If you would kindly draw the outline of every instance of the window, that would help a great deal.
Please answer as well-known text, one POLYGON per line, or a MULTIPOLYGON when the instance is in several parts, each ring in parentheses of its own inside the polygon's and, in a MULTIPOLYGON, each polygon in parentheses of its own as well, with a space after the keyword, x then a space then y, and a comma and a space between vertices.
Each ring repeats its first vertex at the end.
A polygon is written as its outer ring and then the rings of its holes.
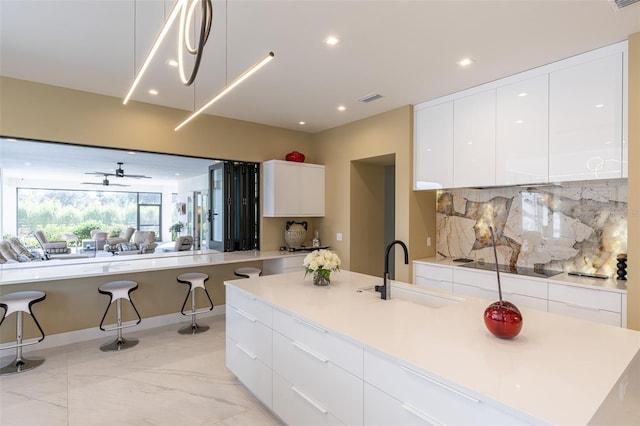
POLYGON ((133 227, 140 230, 153 230, 160 237, 161 221, 160 216, 162 196, 158 193, 115 192, 21 188, 17 188, 17 222, 20 236, 36 230, 43 230, 49 238, 60 239, 62 233, 74 233, 80 238, 90 239, 90 230, 99 229, 117 235, 128 227, 133 227))

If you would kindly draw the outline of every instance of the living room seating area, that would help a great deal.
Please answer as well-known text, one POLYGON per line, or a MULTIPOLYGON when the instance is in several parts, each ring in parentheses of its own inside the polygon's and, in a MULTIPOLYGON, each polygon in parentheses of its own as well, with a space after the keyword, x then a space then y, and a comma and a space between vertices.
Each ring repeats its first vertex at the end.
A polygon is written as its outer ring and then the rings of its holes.
POLYGON ((105 250, 115 255, 144 254, 154 253, 157 246, 155 231, 135 231, 133 234, 133 242, 121 242, 113 245, 109 244, 105 246, 105 250))

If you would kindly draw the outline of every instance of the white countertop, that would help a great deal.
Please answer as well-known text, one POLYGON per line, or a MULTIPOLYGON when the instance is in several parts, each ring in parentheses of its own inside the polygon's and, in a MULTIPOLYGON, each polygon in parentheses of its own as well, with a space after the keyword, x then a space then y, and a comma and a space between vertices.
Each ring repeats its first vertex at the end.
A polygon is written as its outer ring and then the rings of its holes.
POLYGON ((92 258, 60 259, 22 263, 16 263, 0 265, 0 285, 16 284, 97 276, 105 274, 124 274, 128 273, 192 267, 196 266, 257 261, 280 258, 288 256, 303 256, 307 253, 296 252, 292 253, 276 251, 248 251, 220 252, 212 250, 191 251, 118 256, 109 256, 92 258))
POLYGON ((246 291, 281 309, 302 317, 365 346, 388 354, 465 388, 470 391, 517 409, 552 424, 567 425, 586 424, 599 408, 618 379, 640 349, 640 332, 580 320, 525 308, 521 309, 524 321, 522 332, 513 340, 501 340, 489 333, 484 326, 483 313, 489 302, 466 296, 463 302, 436 309, 397 299, 386 300, 381 300, 378 293, 355 291, 359 288, 381 283, 381 278, 343 271, 332 274, 331 284, 326 287, 313 286, 311 276, 303 279, 304 273, 289 273, 249 279, 229 281, 225 283, 246 291))
MULTIPOLYGON (((519 277, 520 278, 569 285, 600 289, 604 289, 615 292, 626 293, 629 280, 621 281, 612 278, 604 279, 573 276, 565 272, 551 277, 535 277, 523 275, 515 275, 504 272, 500 273, 519 277)), ((429 258, 417 259, 413 262, 420 263, 458 268, 465 263, 455 262, 450 258, 429 258)), ((469 270, 480 273, 486 273, 495 274, 495 271, 491 271, 471 268, 469 270)))

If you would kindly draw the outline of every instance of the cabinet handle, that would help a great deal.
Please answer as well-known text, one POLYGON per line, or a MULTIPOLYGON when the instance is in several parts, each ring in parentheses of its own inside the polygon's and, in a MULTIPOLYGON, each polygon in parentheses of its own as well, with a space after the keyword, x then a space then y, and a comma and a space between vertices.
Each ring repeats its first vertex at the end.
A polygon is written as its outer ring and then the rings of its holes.
POLYGON ((257 320, 256 318, 245 312, 237 308, 234 308, 237 312, 240 315, 252 322, 256 322, 257 320))
POLYGON ((323 363, 327 363, 329 360, 325 358, 295 341, 292 341, 292 345, 297 348, 323 363))
POLYGON ((576 308, 589 310, 593 311, 597 311, 598 312, 602 310, 596 307, 584 305, 568 302, 561 302, 568 306, 576 308))
POLYGON ((296 317, 293 317, 293 319, 313 329, 322 333, 326 333, 328 332, 324 329, 320 327, 310 323, 306 321, 296 317))
POLYGON ((405 366, 400 367, 407 372, 425 380, 441 387, 459 395, 476 403, 480 403, 481 401, 465 393, 451 387, 435 380, 420 373, 410 368, 405 366))
POLYGON ((237 348, 248 356, 253 360, 257 359, 257 356, 256 356, 251 353, 246 349, 242 346, 239 344, 237 343, 235 344, 237 348))
POLYGON ((435 425, 442 425, 442 423, 441 423, 429 416, 423 413, 419 410, 406 403, 402 403, 401 406, 402 408, 418 418, 430 424, 435 425))
POLYGON ((291 390, 293 391, 306 401, 315 408, 321 413, 327 415, 328 411, 305 394, 294 386, 291 386, 291 390))

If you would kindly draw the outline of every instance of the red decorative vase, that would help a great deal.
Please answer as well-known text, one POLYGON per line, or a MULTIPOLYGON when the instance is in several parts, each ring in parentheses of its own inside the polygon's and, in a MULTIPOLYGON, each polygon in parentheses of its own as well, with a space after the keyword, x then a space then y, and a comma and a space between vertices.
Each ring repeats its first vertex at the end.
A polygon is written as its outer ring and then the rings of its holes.
POLYGON ((285 158, 286 161, 299 162, 304 162, 305 160, 305 155, 299 152, 295 151, 288 153, 285 158))

